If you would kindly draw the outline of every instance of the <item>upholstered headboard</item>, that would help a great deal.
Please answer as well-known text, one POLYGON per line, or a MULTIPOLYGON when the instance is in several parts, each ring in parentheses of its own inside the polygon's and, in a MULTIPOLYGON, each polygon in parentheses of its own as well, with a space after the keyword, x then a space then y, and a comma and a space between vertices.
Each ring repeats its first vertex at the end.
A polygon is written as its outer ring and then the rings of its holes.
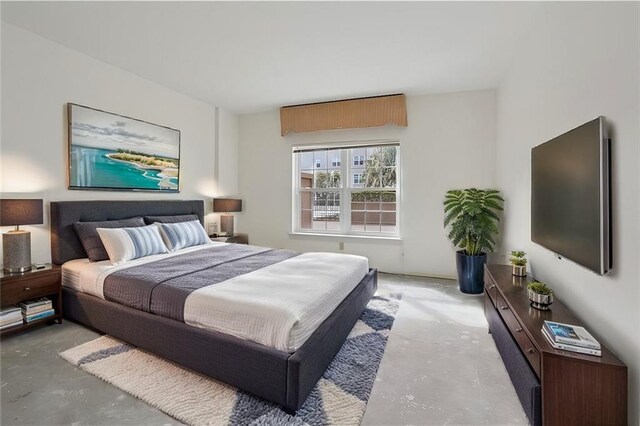
POLYGON ((195 214, 204 225, 204 200, 180 200, 124 201, 102 200, 100 201, 66 201, 50 203, 51 221, 51 247, 52 263, 61 264, 72 259, 83 258, 87 256, 73 228, 75 222, 114 220, 129 218, 138 216, 195 214))

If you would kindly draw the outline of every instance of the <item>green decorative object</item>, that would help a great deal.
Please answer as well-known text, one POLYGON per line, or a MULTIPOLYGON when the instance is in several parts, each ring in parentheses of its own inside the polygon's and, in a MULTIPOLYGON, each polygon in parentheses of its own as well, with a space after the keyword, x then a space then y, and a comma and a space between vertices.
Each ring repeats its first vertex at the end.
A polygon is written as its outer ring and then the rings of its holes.
POLYGON ((503 210, 502 204, 504 200, 497 190, 484 190, 473 188, 458 190, 449 190, 446 194, 444 204, 445 218, 444 223, 445 227, 450 226, 448 237, 455 245, 464 250, 464 254, 472 256, 481 254, 483 249, 493 250, 495 243, 493 236, 499 233, 497 225, 500 219, 496 213, 503 210))
POLYGON ((494 236, 499 232, 497 225, 500 219, 497 212, 502 211, 503 198, 499 195, 499 191, 490 189, 485 190, 473 188, 450 190, 445 194, 444 207, 445 217, 444 226, 449 228, 448 238, 460 249, 457 253, 456 258, 459 286, 461 291, 465 293, 478 294, 483 292, 483 267, 486 262, 486 254, 483 250, 492 251, 495 244, 494 236))
POLYGON ((538 281, 535 281, 528 284, 528 296, 533 307, 540 310, 550 310, 549 306, 553 303, 553 292, 550 287, 543 283, 538 281))
POLYGON ((512 275, 522 277, 526 276, 526 267, 527 263, 526 254, 524 251, 511 251, 510 263, 512 264, 512 275))

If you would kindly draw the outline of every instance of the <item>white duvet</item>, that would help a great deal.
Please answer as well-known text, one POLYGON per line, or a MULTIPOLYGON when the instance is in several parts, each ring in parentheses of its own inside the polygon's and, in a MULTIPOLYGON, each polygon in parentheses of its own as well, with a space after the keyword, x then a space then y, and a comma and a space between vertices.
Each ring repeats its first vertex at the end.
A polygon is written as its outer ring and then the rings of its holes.
MULTIPOLYGON (((218 331, 260 343, 285 352, 293 352, 299 348, 357 285, 368 272, 368 260, 362 256, 328 253, 306 253, 269 266, 195 291, 187 297, 184 309, 185 324, 218 331)), ((186 253, 181 251, 164 255, 157 255, 114 266, 107 261, 91 263, 86 259, 70 261, 63 265, 63 285, 103 298, 102 287, 104 280, 109 274, 122 269, 150 262, 160 257, 186 253)))

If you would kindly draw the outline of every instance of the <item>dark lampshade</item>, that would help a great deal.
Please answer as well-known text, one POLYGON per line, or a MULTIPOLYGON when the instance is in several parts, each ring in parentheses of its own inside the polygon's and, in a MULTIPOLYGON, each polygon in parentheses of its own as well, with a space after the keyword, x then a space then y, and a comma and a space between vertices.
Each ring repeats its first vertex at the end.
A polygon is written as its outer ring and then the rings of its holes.
POLYGON ((216 212, 228 213, 229 212, 238 212, 242 211, 242 199, 219 198, 213 200, 213 211, 216 212))
POLYGON ((9 226, 30 225, 43 224, 43 199, 0 199, 0 226, 9 226))

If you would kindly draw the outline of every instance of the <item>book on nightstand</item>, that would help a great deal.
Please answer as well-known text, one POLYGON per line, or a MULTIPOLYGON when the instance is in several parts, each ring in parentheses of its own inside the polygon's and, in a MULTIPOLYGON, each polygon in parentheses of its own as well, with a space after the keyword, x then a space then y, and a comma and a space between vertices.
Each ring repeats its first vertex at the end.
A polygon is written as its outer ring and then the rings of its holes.
POLYGON ((21 310, 18 306, 12 305, 4 307, 0 308, 0 330, 23 324, 23 319, 21 310))
POLYGON ((54 309, 49 309, 44 311, 28 315, 23 314, 24 319, 27 323, 54 315, 55 313, 54 309))
POLYGON ((22 325, 23 323, 23 319, 21 318, 20 320, 5 324, 0 326, 0 330, 8 329, 9 328, 22 325))
POLYGON ((27 323, 33 321, 55 315, 55 312, 52 305, 52 301, 45 297, 18 303, 21 308, 21 312, 22 316, 27 323))
POLYGON ((35 299, 18 303, 22 310, 23 315, 28 316, 41 312, 43 312, 52 309, 52 301, 45 297, 35 299))

